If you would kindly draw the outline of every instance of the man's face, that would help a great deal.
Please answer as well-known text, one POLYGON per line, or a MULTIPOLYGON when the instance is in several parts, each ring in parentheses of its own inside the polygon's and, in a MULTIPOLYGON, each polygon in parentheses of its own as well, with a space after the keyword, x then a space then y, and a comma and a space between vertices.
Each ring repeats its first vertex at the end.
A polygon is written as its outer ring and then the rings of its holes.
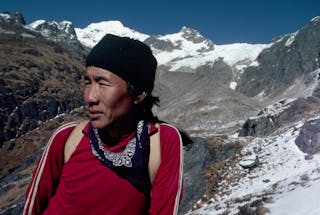
POLYGON ((109 128, 113 129, 120 125, 118 124, 126 121, 124 120, 132 113, 132 109, 134 104, 133 98, 129 95, 127 87, 127 83, 121 78, 115 74, 107 70, 100 68, 91 66, 87 68, 85 79, 84 94, 84 100, 88 106, 89 116, 91 122, 93 127, 100 129, 109 128))

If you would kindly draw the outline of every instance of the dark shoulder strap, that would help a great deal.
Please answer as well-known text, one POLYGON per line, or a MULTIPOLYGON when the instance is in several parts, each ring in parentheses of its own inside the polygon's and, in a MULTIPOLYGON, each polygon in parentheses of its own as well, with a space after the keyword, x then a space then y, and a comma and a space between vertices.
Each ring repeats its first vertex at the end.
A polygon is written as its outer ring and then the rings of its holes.
POLYGON ((152 135, 150 137, 150 148, 149 163, 148 167, 150 179, 151 185, 153 181, 159 166, 161 162, 161 154, 160 135, 160 125, 161 124, 157 123, 155 125, 158 129, 158 131, 152 135))

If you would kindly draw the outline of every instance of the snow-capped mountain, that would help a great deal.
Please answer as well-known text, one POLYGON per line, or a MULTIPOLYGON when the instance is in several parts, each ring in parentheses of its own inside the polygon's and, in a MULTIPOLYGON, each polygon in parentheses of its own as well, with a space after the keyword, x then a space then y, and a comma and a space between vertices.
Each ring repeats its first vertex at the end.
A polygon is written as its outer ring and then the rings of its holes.
POLYGON ((68 47, 74 51, 77 55, 81 57, 82 56, 83 48, 77 37, 75 30, 71 22, 69 21, 64 21, 60 22, 52 21, 38 20, 26 26, 26 28, 32 29, 41 34, 41 35, 49 40, 59 44, 63 47, 68 47))
POLYGON ((26 23, 22 15, 23 14, 17 13, 12 14, 10 13, 0 13, 0 24, 2 25, 9 24, 14 26, 15 25, 22 26, 26 24, 26 23))
MULTIPOLYGON (((223 105, 228 105, 232 109, 243 109, 237 105, 245 102, 253 111, 262 107, 251 102, 250 99, 235 95, 234 91, 244 69, 251 65, 259 65, 255 60, 261 51, 269 47, 271 44, 253 44, 243 43, 220 45, 216 45, 209 39, 204 37, 196 30, 184 26, 179 32, 165 35, 148 35, 137 32, 124 26, 118 21, 106 21, 92 24, 82 29, 76 28, 77 37, 84 46, 92 47, 107 33, 134 38, 145 42, 150 46, 158 62, 158 72, 156 92, 161 98, 161 104, 156 113, 163 118, 167 118, 177 123, 190 121, 190 123, 184 123, 184 127, 189 131, 196 131, 203 130, 207 133, 211 133, 218 128, 224 128, 225 123, 225 118, 235 118, 235 112, 242 121, 247 117, 247 106, 241 111, 230 111, 225 109, 223 105), (211 123, 199 121, 193 124, 190 119, 197 118, 206 113, 210 115, 208 119, 211 123), (221 96, 221 101, 212 108, 212 104, 217 103, 211 100, 213 97, 220 98, 221 96), (228 104, 231 97, 242 100, 233 104, 228 104), (215 113, 220 111, 228 112, 217 117, 215 113), (212 91, 212 86, 220 85, 223 79, 223 86, 215 87, 215 91, 212 91), (184 108, 187 114, 179 111, 184 108), (200 71, 206 71, 207 75, 204 74, 200 71)), ((230 124, 226 128, 234 126, 230 124)))
POLYGON ((203 37, 198 31, 184 26, 178 33, 176 33, 165 35, 149 35, 141 33, 126 27, 119 21, 105 21, 98 23, 93 23, 82 29, 78 28, 75 28, 76 33, 79 40, 83 45, 92 48, 105 34, 109 33, 121 36, 125 36, 144 41, 150 45, 160 65, 165 65, 170 67, 170 70, 176 71, 183 67, 190 67, 191 69, 195 69, 209 62, 213 62, 221 57, 228 65, 244 68, 242 67, 247 65, 242 62, 253 62, 261 51, 270 46, 267 44, 250 44, 244 43, 221 45, 214 45, 212 41, 203 37))
POLYGON ((44 37, 49 38, 53 37, 53 36, 57 29, 66 34, 60 34, 63 35, 69 35, 70 39, 76 39, 74 29, 71 22, 67 21, 57 22, 54 21, 50 22, 43 20, 38 20, 28 25, 35 30, 42 32, 41 33, 44 37))
POLYGON ((79 40, 83 45, 92 48, 104 35, 108 33, 117 35, 121 36, 125 36, 144 41, 149 36, 145 34, 136 31, 124 26, 123 25, 120 21, 104 21, 97 23, 93 23, 82 29, 80 28, 75 28, 76 33, 79 40))
POLYGON ((105 34, 109 33, 121 36, 126 36, 146 42, 152 49, 158 61, 159 66, 165 66, 167 71, 185 72, 194 73, 197 68, 206 65, 213 65, 215 61, 222 60, 232 68, 233 74, 229 84, 230 89, 235 89, 242 73, 245 68, 252 65, 258 65, 256 58, 263 50, 271 46, 271 44, 255 44, 241 43, 221 45, 216 45, 210 40, 204 37, 197 31, 184 26, 179 32, 166 35, 149 35, 138 32, 125 26, 119 21, 105 21, 97 23, 93 23, 84 28, 73 28, 72 23, 68 21, 64 21, 58 23, 54 21, 50 22, 43 20, 38 20, 28 25, 30 28, 40 32, 45 37, 52 41, 75 46, 76 49, 79 49, 79 41, 85 47, 89 49, 93 47, 105 34))

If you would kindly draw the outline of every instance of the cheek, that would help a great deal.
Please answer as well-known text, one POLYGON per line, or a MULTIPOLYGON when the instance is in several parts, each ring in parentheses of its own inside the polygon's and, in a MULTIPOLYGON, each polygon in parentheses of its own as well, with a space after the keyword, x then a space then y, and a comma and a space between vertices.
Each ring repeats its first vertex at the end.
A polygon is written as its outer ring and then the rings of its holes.
POLYGON ((87 91, 84 87, 83 92, 83 98, 85 102, 87 102, 86 97, 87 99, 87 91))
POLYGON ((119 91, 115 90, 109 90, 108 92, 104 91, 105 92, 100 92, 100 99, 99 97, 100 102, 104 104, 107 108, 109 108, 113 109, 113 111, 130 108, 132 107, 132 99, 127 94, 123 93, 119 93, 119 91))
POLYGON ((131 98, 125 97, 119 97, 115 99, 109 101, 109 105, 113 107, 115 111, 124 111, 129 110, 131 109, 133 104, 131 98))
POLYGON ((84 88, 83 91, 83 99, 85 103, 89 103, 89 96, 90 90, 88 88, 84 88))
POLYGON ((110 99, 109 104, 110 106, 114 112, 123 113, 130 112, 133 107, 133 102, 132 98, 127 95, 123 94, 123 95, 120 96, 120 95, 112 97, 112 102, 110 99))

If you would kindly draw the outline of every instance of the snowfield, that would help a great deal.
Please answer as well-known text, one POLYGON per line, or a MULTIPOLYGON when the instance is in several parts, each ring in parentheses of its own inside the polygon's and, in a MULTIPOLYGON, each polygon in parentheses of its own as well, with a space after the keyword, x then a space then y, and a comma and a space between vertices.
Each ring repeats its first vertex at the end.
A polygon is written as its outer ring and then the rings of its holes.
MULTIPOLYGON (((203 203, 199 209, 186 213, 189 215, 217 215, 227 211, 227 214, 239 214, 238 207, 251 202, 267 197, 272 199, 270 203, 265 203, 264 207, 268 209, 270 214, 275 215, 313 215, 320 214, 319 200, 320 184, 320 154, 309 156, 299 150, 294 141, 298 135, 303 122, 299 122, 289 128, 283 128, 278 131, 274 135, 267 138, 255 138, 241 151, 240 160, 248 155, 256 155, 259 160, 259 164, 250 170, 242 168, 239 164, 236 168, 230 170, 230 174, 244 173, 242 177, 236 182, 227 186, 227 190, 223 190, 224 195, 217 196, 203 203)), ((226 181, 222 181, 220 185, 222 187, 226 181)))

